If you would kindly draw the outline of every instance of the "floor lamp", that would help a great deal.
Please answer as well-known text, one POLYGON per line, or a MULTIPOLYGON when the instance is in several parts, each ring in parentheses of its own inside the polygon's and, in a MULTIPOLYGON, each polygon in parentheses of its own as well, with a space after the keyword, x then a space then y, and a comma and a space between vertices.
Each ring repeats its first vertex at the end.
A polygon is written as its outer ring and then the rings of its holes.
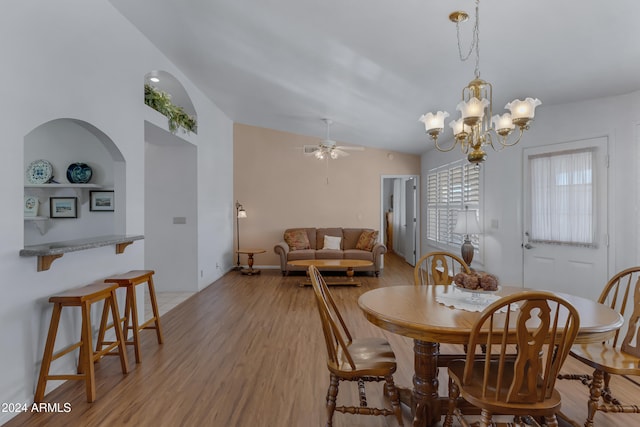
POLYGON ((236 206, 236 230, 237 252, 237 262, 236 269, 239 270, 241 269, 240 264, 240 256, 239 249, 240 251, 239 234, 239 218, 247 218, 247 213, 243 206, 236 200, 235 208, 236 206))
POLYGON ((466 205, 465 210, 458 212, 456 224, 453 233, 464 235, 464 241, 461 247, 461 254, 463 259, 468 266, 471 266, 474 254, 474 248, 470 240, 470 234, 480 234, 481 232, 475 209, 470 211, 466 205))

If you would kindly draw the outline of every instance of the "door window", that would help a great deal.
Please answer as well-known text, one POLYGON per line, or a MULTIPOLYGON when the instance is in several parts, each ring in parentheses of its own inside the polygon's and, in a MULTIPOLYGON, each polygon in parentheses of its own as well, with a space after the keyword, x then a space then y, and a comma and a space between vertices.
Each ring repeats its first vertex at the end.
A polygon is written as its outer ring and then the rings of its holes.
POLYGON ((593 183, 593 149, 584 149, 574 151, 542 154, 529 157, 530 168, 530 216, 531 220, 530 235, 530 242, 538 242, 588 246, 594 245, 594 220, 595 187, 593 183))

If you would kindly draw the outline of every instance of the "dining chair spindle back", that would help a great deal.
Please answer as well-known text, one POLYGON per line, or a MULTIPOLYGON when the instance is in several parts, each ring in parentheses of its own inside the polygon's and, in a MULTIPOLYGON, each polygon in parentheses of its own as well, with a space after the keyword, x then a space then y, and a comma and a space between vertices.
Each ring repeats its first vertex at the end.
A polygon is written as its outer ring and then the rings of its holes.
POLYGON ((579 329, 579 315, 576 309, 564 299, 552 293, 537 291, 524 291, 501 298, 485 309, 472 328, 466 359, 452 361, 449 365, 449 406, 444 426, 452 427, 454 415, 463 425, 468 425, 457 404, 460 397, 481 410, 480 425, 492 425, 492 414, 512 415, 517 418, 529 417, 528 419, 544 418, 546 425, 558 427, 556 415, 560 410, 561 402, 560 394, 555 388, 555 381, 562 365, 568 355, 579 329), (486 354, 477 353, 481 345, 486 345, 486 354))
POLYGON ((464 260, 455 254, 443 251, 430 252, 422 256, 416 264, 414 268, 414 283, 416 286, 427 285, 446 285, 451 284, 455 275, 461 272, 470 273, 471 269, 464 261, 464 260))
POLYGON ((369 338, 354 338, 350 332, 335 302, 323 277, 315 266, 310 266, 308 271, 314 291, 322 325, 328 355, 327 366, 330 373, 330 383, 326 397, 327 419, 327 427, 332 426, 334 412, 353 414, 376 415, 395 415, 399 426, 403 426, 399 395, 394 382, 393 375, 397 368, 395 355, 390 345, 386 339, 373 337, 369 338), (367 403, 365 388, 365 382, 376 382, 385 381, 385 393, 391 403, 392 409, 369 407, 367 403), (340 381, 354 381, 358 383, 360 406, 336 406, 337 393, 340 381))
POLYGON ((597 411, 613 413, 640 413, 640 406, 633 404, 624 404, 613 395, 610 385, 611 375, 619 375, 626 378, 639 385, 637 381, 630 378, 630 376, 640 376, 640 334, 639 324, 640 314, 640 266, 624 269, 612 277, 605 286, 597 302, 607 305, 617 311, 625 319, 626 327, 619 329, 611 340, 600 343, 590 344, 574 344, 570 355, 595 370, 592 375, 584 374, 569 374, 561 375, 560 379, 577 379, 589 386, 588 415, 584 426, 589 427, 594 426, 594 418, 597 411), (624 337, 620 334, 625 331, 624 337))

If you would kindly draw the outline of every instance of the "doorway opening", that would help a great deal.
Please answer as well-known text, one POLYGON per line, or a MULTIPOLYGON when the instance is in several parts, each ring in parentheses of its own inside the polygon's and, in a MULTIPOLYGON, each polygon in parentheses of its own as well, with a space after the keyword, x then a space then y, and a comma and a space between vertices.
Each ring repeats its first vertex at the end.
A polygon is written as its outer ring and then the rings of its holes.
POLYGON ((382 175, 381 180, 381 219, 380 228, 383 242, 386 246, 388 252, 393 252, 401 257, 413 267, 416 262, 416 257, 420 252, 418 245, 419 240, 418 235, 420 227, 418 223, 419 213, 419 175, 382 175))

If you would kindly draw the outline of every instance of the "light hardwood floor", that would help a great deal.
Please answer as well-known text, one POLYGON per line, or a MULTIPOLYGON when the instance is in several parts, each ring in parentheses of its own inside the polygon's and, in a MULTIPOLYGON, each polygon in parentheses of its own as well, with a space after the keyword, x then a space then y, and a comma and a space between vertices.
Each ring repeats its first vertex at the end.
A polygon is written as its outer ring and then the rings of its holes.
MULTIPOLYGON (((247 277, 233 271, 162 316, 165 344, 158 345, 153 331, 142 332, 142 363, 137 365, 129 347, 130 373, 122 376, 117 358, 105 358, 96 366, 97 400, 90 404, 86 402, 83 383, 75 381, 65 383, 45 397, 45 402, 71 403, 70 413, 23 413, 8 422, 5 426, 236 426, 288 426, 292 427, 325 426, 324 400, 329 380, 325 362, 325 348, 312 289, 298 287, 301 276, 283 278, 277 270, 263 270, 262 275, 247 277)), ((394 255, 386 255, 384 271, 379 278, 362 276, 362 287, 333 287, 332 292, 355 336, 384 336, 390 341, 397 355, 399 367, 395 376, 397 384, 410 386, 413 368, 412 341, 384 331, 367 322, 357 306, 358 295, 377 287, 412 283, 412 268, 394 255)), ((587 387, 573 381, 560 381, 564 412, 582 424, 586 415, 587 387)), ((356 426, 386 427, 395 425, 393 417, 354 416, 337 413, 334 418, 335 427, 356 426)), ((618 427, 640 424, 640 414, 600 414, 596 414, 596 425, 618 427)), ((356 398, 357 392, 350 383, 341 383, 339 398, 356 398)), ((624 381, 616 381, 622 388, 621 396, 639 396, 638 388, 624 381)), ((381 385, 374 385, 369 391, 369 404, 380 404, 381 385)), ((576 362, 570 360, 564 365, 567 372, 587 372, 576 362)), ((446 394, 446 380, 441 369, 440 394, 446 394)), ((411 426, 409 411, 405 408, 405 426, 411 426)))

